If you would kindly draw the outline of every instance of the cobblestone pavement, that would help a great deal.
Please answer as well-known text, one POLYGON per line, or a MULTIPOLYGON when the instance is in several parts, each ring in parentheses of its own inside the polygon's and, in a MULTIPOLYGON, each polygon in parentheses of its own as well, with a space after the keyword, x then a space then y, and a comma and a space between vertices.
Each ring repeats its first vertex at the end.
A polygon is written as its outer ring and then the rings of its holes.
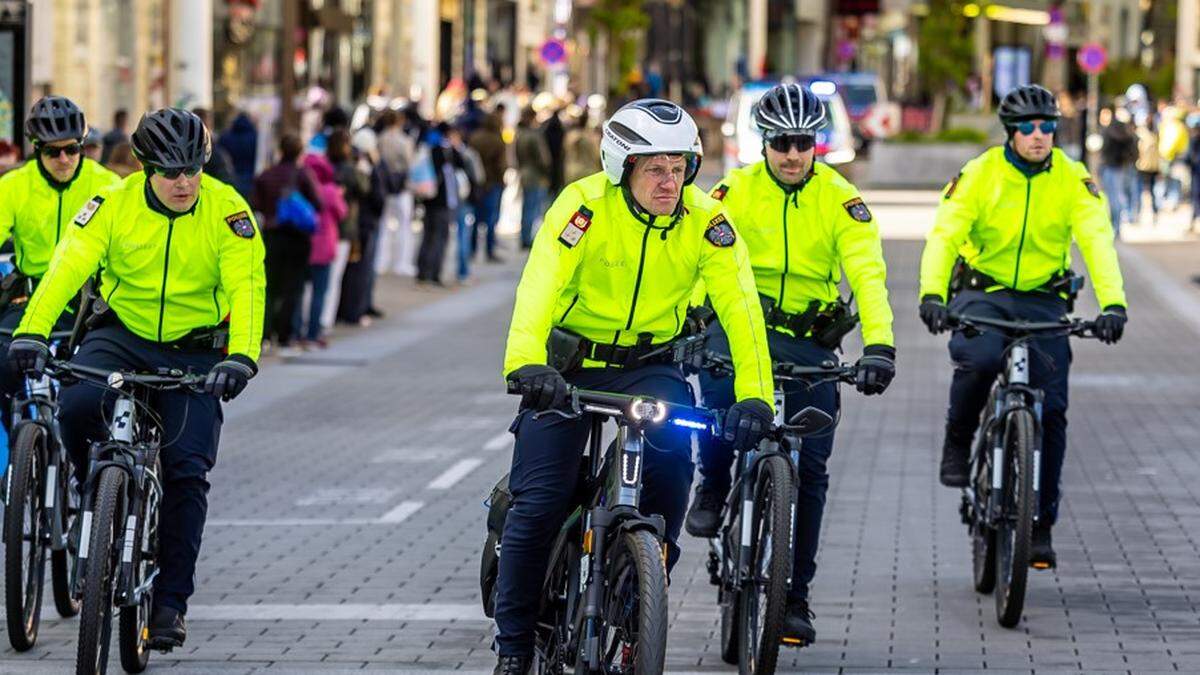
MULTIPOLYGON (((1063 518, 1055 533, 1060 565, 1056 571, 1033 573, 1024 618, 1014 631, 996 625, 992 598, 972 592, 967 534, 957 515, 958 495, 936 485, 935 472, 950 369, 944 341, 924 334, 915 318, 918 242, 910 238, 930 219, 930 201, 881 198, 871 207, 897 238, 886 242, 899 348, 899 377, 885 397, 865 399, 848 390, 831 468, 829 502, 813 598, 819 641, 805 651, 784 651, 780 672, 1200 672, 1200 461, 1195 447, 1200 435, 1200 365, 1193 348, 1200 333, 1200 301, 1152 248, 1125 249, 1131 321, 1125 340, 1115 349, 1086 340, 1076 343, 1063 518)), ((486 492, 507 466, 511 441, 505 431, 516 402, 501 391, 500 360, 518 266, 515 261, 475 286, 440 295, 339 340, 327 351, 267 366, 240 400, 228 407, 220 459, 211 477, 210 513, 185 649, 151 658, 154 671, 227 673, 361 670, 491 672, 491 627, 479 607, 477 577, 486 492)), ((715 593, 708 583, 702 542, 688 538, 672 584, 669 668, 672 672, 731 672, 719 659, 715 593)), ((0 650, 0 673, 58 673, 73 668, 77 620, 56 620, 50 603, 38 646, 24 655, 0 650)), ((1090 297, 1081 303, 1082 315, 1096 311, 1090 297)))

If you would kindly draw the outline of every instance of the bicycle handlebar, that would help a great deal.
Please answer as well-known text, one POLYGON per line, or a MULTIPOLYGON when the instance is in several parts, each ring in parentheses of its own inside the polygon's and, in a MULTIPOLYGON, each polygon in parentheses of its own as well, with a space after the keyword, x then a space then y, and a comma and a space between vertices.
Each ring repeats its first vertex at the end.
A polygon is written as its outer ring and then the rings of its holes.
POLYGON ((1068 321, 1050 322, 1013 321, 951 312, 948 317, 948 326, 952 328, 963 328, 978 331, 989 331, 999 333, 1011 338, 1026 338, 1035 336, 1068 335, 1084 338, 1094 337, 1095 322, 1074 318, 1068 321))
MULTIPOLYGON (((669 424, 713 434, 718 433, 720 426, 720 416, 713 410, 663 401, 647 396, 590 390, 570 386, 567 409, 545 411, 568 417, 576 417, 586 412, 608 416, 630 424, 645 426, 655 426, 669 424)), ((514 382, 508 381, 507 394, 520 395, 514 382)))
MULTIPOLYGON (((831 381, 835 380, 848 383, 854 383, 857 376, 857 366, 850 364, 841 364, 831 361, 826 361, 817 366, 806 366, 788 362, 776 361, 773 365, 773 375, 776 380, 793 381, 831 381)), ((700 368, 721 376, 733 375, 733 366, 731 357, 721 353, 707 350, 702 355, 702 361, 700 368)))
POLYGON ((115 371, 87 366, 57 359, 52 359, 47 363, 46 372, 60 380, 67 379, 83 380, 101 383, 118 390, 127 383, 162 390, 185 388, 196 389, 204 383, 206 375, 191 374, 175 369, 161 369, 156 373, 141 373, 119 370, 115 371))

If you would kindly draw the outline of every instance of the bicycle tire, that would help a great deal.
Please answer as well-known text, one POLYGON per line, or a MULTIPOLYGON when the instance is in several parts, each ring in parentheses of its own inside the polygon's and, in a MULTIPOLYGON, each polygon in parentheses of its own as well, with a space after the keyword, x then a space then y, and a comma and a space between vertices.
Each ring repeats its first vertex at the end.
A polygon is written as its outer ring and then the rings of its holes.
MULTIPOLYGON (((56 609, 61 618, 75 617, 80 611, 80 601, 72 595, 71 576, 76 564, 74 552, 69 545, 60 550, 52 550, 50 558, 51 566, 52 591, 56 609)), ((70 494, 70 464, 60 463, 59 476, 58 511, 62 521, 61 526, 63 532, 70 532, 72 526, 70 494)), ((78 508, 76 503, 74 516, 78 518, 78 508)))
MULTIPOLYGON (((992 446, 989 439, 984 439, 980 445, 977 465, 973 467, 975 502, 972 506, 972 519, 971 530, 973 581, 974 589, 980 594, 988 594, 994 592, 996 581, 995 532, 987 520, 986 508, 991 490, 991 465, 990 452, 992 446)), ((980 428, 989 428, 986 418, 980 428)))
POLYGON ((118 517, 122 502, 126 475, 123 470, 111 466, 103 469, 96 482, 95 503, 90 530, 89 542, 81 542, 80 551, 88 554, 84 575, 76 669, 77 675, 104 674, 107 669, 112 624, 114 563, 116 556, 113 546, 116 539, 118 523, 124 519, 118 517))
POLYGON ((602 607, 601 654, 605 667, 601 672, 608 674, 619 673, 642 675, 660 675, 665 670, 668 612, 665 561, 659 540, 647 530, 620 533, 611 541, 607 564, 607 580, 602 607), (612 663, 617 657, 616 649, 620 649, 620 664, 612 663), (626 613, 631 607, 637 616, 630 617, 626 613), (630 592, 637 593, 634 598, 627 597, 630 592))
POLYGON ((5 540, 5 597, 7 630, 10 643, 16 651, 23 652, 32 648, 38 637, 44 580, 46 544, 42 532, 43 521, 44 493, 42 489, 42 464, 45 457, 45 429, 37 424, 27 423, 20 426, 11 450, 8 504, 4 516, 5 540), (24 545, 29 541, 28 552, 24 545))
POLYGON ((1004 503, 1006 512, 1011 510, 1013 521, 1002 518, 996 534, 996 559, 997 587, 995 593, 997 619, 1001 626, 1012 628, 1019 624, 1026 593, 1033 518, 1036 505, 1032 504, 1033 489, 1032 466, 1036 440, 1034 432, 1036 427, 1032 412, 1026 409, 1018 409, 1010 412, 1005 422, 1005 466, 996 469, 1006 471, 1004 503))
POLYGON ((795 489, 789 464, 782 456, 769 456, 760 462, 756 478, 755 501, 752 517, 751 560, 751 579, 740 591, 741 601, 739 611, 739 672, 743 675, 762 675, 774 673, 782 639, 792 562, 790 541, 793 530, 792 501, 795 489))
POLYGON ((739 661, 740 644, 738 627, 740 623, 740 606, 741 602, 740 593, 736 591, 723 591, 719 594, 721 630, 721 657, 724 662, 731 665, 738 665, 739 661))
POLYGON ((574 664, 576 654, 569 652, 569 627, 573 617, 566 616, 565 600, 571 594, 578 594, 578 573, 571 570, 579 561, 578 548, 569 543, 559 549, 559 554, 548 568, 548 580, 543 597, 539 622, 535 634, 534 658, 530 671, 536 675, 563 675, 569 662, 574 664))
MULTIPOLYGON (((153 603, 153 589, 147 589, 137 607, 120 607, 118 627, 118 643, 120 659, 123 669, 131 673, 141 673, 146 669, 150 656, 148 645, 148 629, 153 603)), ((132 546, 127 541, 122 544, 130 551, 131 565, 134 575, 131 586, 135 588, 144 582, 146 574, 141 567, 142 563, 148 560, 153 564, 154 553, 157 549, 157 504, 151 513, 148 507, 151 492, 147 489, 142 500, 141 512, 137 514, 137 525, 134 529, 132 546)), ((160 474, 156 467, 156 475, 160 474)))

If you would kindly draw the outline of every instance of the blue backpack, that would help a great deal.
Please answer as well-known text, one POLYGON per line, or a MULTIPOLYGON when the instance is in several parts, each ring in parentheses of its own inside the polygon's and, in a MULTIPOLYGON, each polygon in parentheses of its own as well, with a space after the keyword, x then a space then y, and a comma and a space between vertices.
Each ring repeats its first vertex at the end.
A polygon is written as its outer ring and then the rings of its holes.
POLYGON ((294 189, 280 199, 277 205, 276 218, 276 223, 280 226, 290 227, 306 234, 312 234, 317 230, 318 218, 317 211, 298 189, 294 189))

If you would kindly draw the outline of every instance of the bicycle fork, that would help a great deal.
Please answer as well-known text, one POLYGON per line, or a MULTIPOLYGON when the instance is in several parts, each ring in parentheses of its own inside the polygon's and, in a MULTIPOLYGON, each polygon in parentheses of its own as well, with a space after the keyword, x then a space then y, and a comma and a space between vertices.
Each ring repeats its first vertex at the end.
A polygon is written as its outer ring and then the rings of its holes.
MULTIPOLYGON (((100 454, 103 444, 93 443, 89 450, 89 463, 87 477, 81 489, 81 502, 83 509, 80 518, 80 537, 76 560, 75 574, 71 586, 73 596, 79 597, 83 594, 81 585, 90 555, 90 541, 95 505, 95 495, 101 467, 100 454)), ((118 397, 115 402, 109 430, 111 441, 119 444, 132 445, 135 413, 135 401, 126 397, 118 397)), ((103 555, 108 552, 98 552, 103 555)))

